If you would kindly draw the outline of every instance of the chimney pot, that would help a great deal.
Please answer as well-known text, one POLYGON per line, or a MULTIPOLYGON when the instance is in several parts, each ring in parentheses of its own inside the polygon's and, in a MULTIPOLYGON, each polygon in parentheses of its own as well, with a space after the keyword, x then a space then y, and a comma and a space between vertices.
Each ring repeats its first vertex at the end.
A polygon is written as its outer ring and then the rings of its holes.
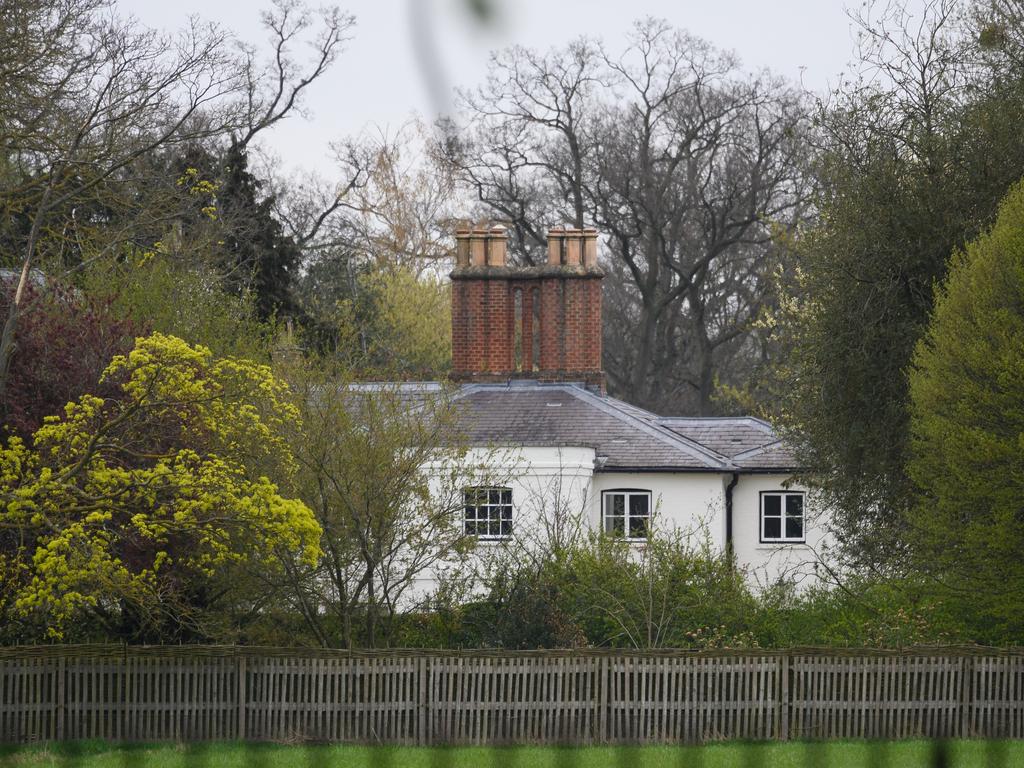
POLYGON ((565 252, 565 263, 568 265, 577 266, 581 264, 582 260, 582 241, 583 231, 579 229, 565 229, 565 236, 566 243, 565 252))
POLYGON ((597 266, 597 228, 589 227, 583 229, 583 263, 585 267, 592 268, 597 266))
POLYGON ((561 227, 553 227, 548 234, 548 265, 562 265, 564 241, 565 238, 564 231, 561 227))
POLYGON ((456 229, 455 235, 456 241, 456 263, 458 267, 467 267, 470 263, 470 228, 467 226, 461 226, 456 229))
POLYGON ((491 266, 505 266, 507 254, 507 233, 505 227, 499 225, 491 227, 489 232, 487 262, 491 266))
POLYGON ((473 229, 470 235, 470 257, 472 266, 484 266, 486 263, 486 248, 488 236, 488 231, 484 228, 477 227, 473 229))

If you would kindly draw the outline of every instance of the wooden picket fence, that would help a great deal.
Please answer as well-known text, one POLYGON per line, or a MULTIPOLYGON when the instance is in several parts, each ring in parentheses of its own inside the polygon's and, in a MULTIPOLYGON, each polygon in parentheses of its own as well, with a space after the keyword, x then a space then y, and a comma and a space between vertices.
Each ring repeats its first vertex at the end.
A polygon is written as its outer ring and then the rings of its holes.
POLYGON ((587 743, 692 743, 724 739, 902 738, 912 737, 1024 737, 1024 652, 965 648, 918 649, 899 652, 826 650, 685 652, 563 651, 527 652, 343 652, 224 647, 48 646, 0 649, 0 741, 83 739, 142 740, 197 740, 230 739, 415 744, 587 743))

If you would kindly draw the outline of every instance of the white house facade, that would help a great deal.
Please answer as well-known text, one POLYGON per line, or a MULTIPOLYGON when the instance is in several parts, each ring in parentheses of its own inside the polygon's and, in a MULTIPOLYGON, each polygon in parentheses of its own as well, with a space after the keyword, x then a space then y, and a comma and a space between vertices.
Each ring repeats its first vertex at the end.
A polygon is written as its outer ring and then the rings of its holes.
POLYGON ((747 569, 753 582, 763 585, 786 579, 805 584, 815 578, 815 568, 828 537, 812 492, 793 481, 793 458, 767 423, 750 417, 659 417, 577 383, 512 380, 504 384, 465 384, 456 393, 474 450, 466 461, 478 465, 494 464, 490 476, 498 479, 484 487, 467 489, 463 523, 466 534, 476 536, 484 548, 519 537, 535 540, 567 533, 556 528, 574 525, 619 536, 640 547, 654 532, 680 532, 711 543, 720 550, 731 548, 738 563, 747 569))

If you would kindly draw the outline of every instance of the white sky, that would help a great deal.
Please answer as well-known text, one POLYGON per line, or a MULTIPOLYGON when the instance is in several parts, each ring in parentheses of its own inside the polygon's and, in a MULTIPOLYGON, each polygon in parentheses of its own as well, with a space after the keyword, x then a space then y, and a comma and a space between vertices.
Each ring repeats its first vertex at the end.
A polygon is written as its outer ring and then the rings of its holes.
MULTIPOLYGON (((706 39, 719 48, 736 52, 747 70, 765 67, 818 91, 835 82, 854 51, 851 27, 842 0, 491 0, 499 12, 491 28, 482 28, 466 10, 467 0, 351 0, 338 4, 357 18, 354 36, 331 71, 311 88, 305 101, 309 119, 295 117, 273 128, 266 143, 289 167, 330 172, 325 166, 329 141, 402 124, 413 112, 430 119, 438 112, 415 53, 411 4, 424 2, 430 36, 449 86, 474 86, 483 80, 490 51, 516 43, 544 50, 583 35, 602 38, 612 50, 623 48, 625 32, 635 18, 656 16, 706 39)), ((181 27, 191 14, 220 23, 250 43, 264 46, 268 37, 259 22, 259 11, 269 7, 269 0, 119 0, 120 9, 150 26, 171 30, 181 27)))

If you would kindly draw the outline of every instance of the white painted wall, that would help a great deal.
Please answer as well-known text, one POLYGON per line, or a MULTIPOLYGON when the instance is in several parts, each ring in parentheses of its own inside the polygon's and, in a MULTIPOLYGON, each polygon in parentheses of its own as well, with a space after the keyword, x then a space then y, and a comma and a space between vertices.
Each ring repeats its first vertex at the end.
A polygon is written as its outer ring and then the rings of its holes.
MULTIPOLYGON (((772 544, 760 542, 760 495, 762 491, 790 490, 806 492, 806 488, 793 483, 787 474, 741 474, 733 491, 733 545, 738 563, 749 569, 751 584, 761 586, 790 578, 805 587, 816 579, 814 565, 828 541, 820 507, 809 492, 805 499, 805 544, 772 544)), ((598 473, 593 477, 594 499, 591 519, 594 526, 601 525, 600 491, 618 488, 650 489, 662 528, 695 531, 704 525, 716 547, 724 548, 726 532, 725 513, 725 488, 732 478, 730 474, 708 473, 598 473)))
POLYGON ((805 487, 792 483, 789 476, 781 474, 741 475, 733 493, 733 540, 737 561, 748 565, 751 571, 751 579, 759 586, 790 578, 802 586, 810 585, 816 579, 814 564, 828 541, 823 519, 823 511, 811 492, 806 494, 805 501, 805 544, 760 543, 760 492, 777 490, 808 491, 805 487))
MULTIPOLYGON (((481 473, 493 483, 509 486, 513 492, 513 543, 480 542, 471 560, 471 569, 484 569, 510 546, 539 546, 557 536, 571 535, 570 527, 580 525, 595 531, 602 529, 602 492, 617 489, 639 489, 651 491, 656 528, 708 535, 715 546, 725 548, 725 489, 732 475, 708 472, 647 473, 594 472, 595 451, 586 447, 522 447, 505 449, 474 449, 467 458, 468 462, 484 468, 481 473)), ((741 474, 733 492, 733 544, 738 562, 748 568, 752 585, 761 586, 783 579, 792 579, 805 586, 815 581, 814 564, 827 541, 821 518, 823 513, 809 492, 805 500, 806 538, 805 544, 764 544, 760 542, 760 492, 775 490, 807 490, 790 482, 789 476, 781 474, 741 474)), ((417 586, 416 595, 431 591, 437 585, 433 577, 425 576, 417 586)))
MULTIPOLYGON (((513 542, 480 540, 466 565, 460 567, 468 571, 467 577, 485 570, 501 555, 503 549, 525 546, 538 547, 555 537, 571 535, 571 528, 591 525, 592 485, 595 462, 595 449, 588 447, 521 446, 510 448, 499 447, 470 449, 465 458, 465 465, 475 468, 467 476, 475 477, 480 484, 512 488, 513 510, 513 542)), ((436 568, 418 579, 406 602, 414 604, 437 588, 437 575, 443 570, 451 570, 454 566, 449 562, 440 562, 436 568)))
POLYGON ((704 525, 712 541, 717 547, 724 547, 725 539, 724 512, 724 489, 721 475, 716 473, 628 473, 610 472, 596 474, 594 478, 591 519, 594 530, 600 530, 602 525, 601 495, 603 491, 629 488, 651 491, 655 519, 654 526, 662 530, 696 531, 704 525))

